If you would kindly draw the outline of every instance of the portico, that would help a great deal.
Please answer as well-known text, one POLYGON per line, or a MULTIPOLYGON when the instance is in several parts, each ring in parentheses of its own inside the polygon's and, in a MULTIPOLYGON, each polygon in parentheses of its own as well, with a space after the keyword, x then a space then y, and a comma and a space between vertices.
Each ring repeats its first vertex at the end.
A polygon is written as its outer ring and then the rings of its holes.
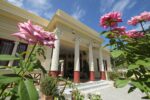
MULTIPOLYGON (((66 13, 60 10, 57 11, 50 21, 47 20, 35 15, 21 9, 17 8, 12 5, 11 5, 4 2, 2 4, 6 6, 0 6, 2 10, 2 12, 0 18, 1 19, 0 24, 3 27, 0 27, 1 32, 0 33, 1 34, 0 39, 1 47, 4 49, 1 49, 0 53, 3 53, 7 46, 8 53, 13 55, 18 51, 30 51, 32 46, 25 43, 20 43, 18 46, 18 44, 15 39, 15 38, 10 37, 10 34, 16 32, 17 29, 16 24, 22 21, 26 21, 26 19, 30 19, 33 23, 37 24, 43 27, 47 30, 55 33, 56 39, 55 44, 55 48, 50 48, 46 47, 45 50, 46 58, 45 60, 41 60, 43 65, 51 77, 58 77, 58 75, 72 80, 76 83, 88 81, 100 80, 104 80, 107 78, 105 73, 107 70, 111 70, 110 57, 110 52, 101 45, 103 41, 101 37, 100 39, 99 33, 90 28, 79 21, 70 16, 66 13), (11 27, 7 28, 5 28, 9 26, 11 27), (12 23, 8 22, 12 21, 12 23), (9 13, 5 13, 8 12, 9 10, 9 13)), ((5 65, 7 65, 11 66, 14 62, 10 61, 11 62, 6 62, 5 65)), ((0 62, 0 64, 4 65, 5 64, 0 62)), ((28 58, 28 55, 24 56, 28 58)))
POLYGON ((103 79, 104 80, 106 79, 104 69, 103 59, 101 51, 101 45, 103 40, 100 38, 96 32, 88 28, 88 27, 77 21, 62 11, 60 9, 55 15, 53 18, 53 20, 49 23, 48 28, 49 30, 53 30, 55 33, 57 39, 55 42, 55 48, 53 48, 52 53, 51 63, 49 73, 50 76, 57 77, 58 75, 63 76, 67 78, 68 77, 74 81, 75 83, 79 83, 80 82, 80 78, 84 78, 84 80, 89 81, 94 81, 96 77, 96 73, 99 72, 99 79, 103 79), (95 57, 94 53, 95 51, 99 53, 97 54, 96 54, 98 58, 97 59, 93 58, 95 57), (96 68, 100 70, 95 72, 96 68), (78 26, 83 26, 84 27, 80 27, 78 26))

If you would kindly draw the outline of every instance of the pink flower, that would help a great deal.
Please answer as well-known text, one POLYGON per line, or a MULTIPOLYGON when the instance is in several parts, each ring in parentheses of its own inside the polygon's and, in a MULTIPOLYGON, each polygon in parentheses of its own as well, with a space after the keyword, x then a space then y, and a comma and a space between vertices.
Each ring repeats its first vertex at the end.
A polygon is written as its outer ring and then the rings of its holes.
POLYGON ((118 24, 118 22, 122 22, 121 15, 119 12, 111 12, 109 13, 108 13, 104 15, 100 18, 100 25, 105 28, 112 27, 116 27, 118 24))
POLYGON ((19 32, 12 34, 14 36, 19 37, 17 38, 22 39, 30 44, 35 44, 37 43, 41 45, 46 45, 52 47, 54 47, 54 41, 56 40, 55 37, 54 33, 45 31, 44 30, 43 28, 37 25, 33 25, 30 20, 28 22, 20 23, 18 24, 19 32))
POLYGON ((142 32, 141 32, 134 30, 130 30, 126 32, 126 36, 128 36, 130 38, 137 38, 144 37, 144 33, 142 32))
POLYGON ((116 27, 111 30, 113 33, 120 35, 124 35, 126 32, 125 33, 126 27, 122 26, 120 27, 116 27))
POLYGON ((140 14, 140 15, 143 21, 150 21, 150 12, 146 12, 146 11, 140 14))
POLYGON ((140 22, 142 21, 142 20, 141 16, 135 16, 131 18, 132 19, 128 21, 128 24, 131 25, 135 26, 136 25, 140 22))
POLYGON ((141 22, 143 22, 150 21, 150 12, 144 12, 142 13, 138 16, 136 16, 132 17, 129 21, 128 19, 128 24, 131 25, 135 26, 136 25, 141 22))

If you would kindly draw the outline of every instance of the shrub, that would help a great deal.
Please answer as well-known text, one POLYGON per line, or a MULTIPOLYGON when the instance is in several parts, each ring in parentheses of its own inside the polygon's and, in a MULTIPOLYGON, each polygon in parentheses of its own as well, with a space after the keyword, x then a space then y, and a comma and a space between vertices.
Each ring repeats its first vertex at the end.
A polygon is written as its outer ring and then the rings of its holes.
POLYGON ((119 78, 121 74, 121 73, 113 71, 114 72, 107 72, 108 78, 109 80, 113 80, 113 81, 119 78))
POLYGON ((58 94, 57 81, 57 79, 47 76, 41 81, 40 88, 41 88, 41 92, 47 96, 54 96, 58 94))
POLYGON ((72 94, 73 100, 84 100, 84 96, 78 91, 80 90, 75 89, 77 90, 73 90, 72 94))
POLYGON ((88 94, 89 99, 92 100, 102 100, 101 95, 99 94, 88 94))

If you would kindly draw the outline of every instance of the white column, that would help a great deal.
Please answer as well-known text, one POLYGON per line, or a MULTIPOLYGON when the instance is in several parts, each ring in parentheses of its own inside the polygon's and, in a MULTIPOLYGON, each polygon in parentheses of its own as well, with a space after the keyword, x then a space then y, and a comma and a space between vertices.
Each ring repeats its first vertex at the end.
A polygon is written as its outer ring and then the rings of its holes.
POLYGON ((102 50, 102 46, 100 46, 99 51, 99 59, 100 71, 104 71, 104 66, 103 59, 102 50))
POLYGON ((43 62, 43 65, 46 71, 48 72, 50 69, 51 57, 52 48, 46 47, 44 48, 46 48, 45 53, 46 58, 43 62))
POLYGON ((55 31, 55 35, 56 41, 54 43, 55 48, 54 46, 53 51, 51 64, 51 68, 50 71, 58 71, 59 60, 59 56, 60 44, 60 37, 59 39, 60 32, 58 28, 57 27, 55 31))
POLYGON ((95 79, 94 65, 93 54, 93 42, 91 41, 89 45, 89 63, 90 77, 90 81, 94 81, 95 79))
POLYGON ((80 71, 80 52, 79 48, 80 44, 79 43, 80 41, 78 36, 75 40, 75 45, 74 58, 74 71, 80 71))
POLYGON ((90 42, 89 47, 89 67, 90 71, 94 71, 94 66, 93 53, 93 44, 94 43, 90 42))
MULTIPOLYGON (((12 52, 12 55, 15 56, 17 49, 17 48, 19 44, 20 43, 16 41, 12 52)), ((9 61, 8 66, 12 66, 14 61, 9 61)))
MULTIPOLYGON (((75 83, 79 83, 80 81, 80 48, 79 50, 80 46, 80 43, 79 45, 80 41, 79 37, 76 37, 75 40, 75 45, 74 58, 74 81, 75 83)), ((69 67, 70 67, 70 66, 69 65, 69 67)))
POLYGON ((100 61, 99 60, 100 63, 100 79, 102 80, 106 80, 106 74, 104 68, 103 57, 102 50, 102 46, 100 46, 100 52, 99 50, 100 56, 99 54, 100 59, 99 57, 100 61))

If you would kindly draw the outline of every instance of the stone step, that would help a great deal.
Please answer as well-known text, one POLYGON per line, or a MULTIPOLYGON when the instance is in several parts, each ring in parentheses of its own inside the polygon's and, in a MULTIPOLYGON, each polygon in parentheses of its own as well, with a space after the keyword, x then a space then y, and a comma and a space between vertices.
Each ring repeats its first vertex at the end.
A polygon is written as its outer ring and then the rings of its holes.
POLYGON ((106 85, 101 85, 93 87, 88 89, 80 90, 80 92, 86 94, 99 91, 101 89, 102 89, 112 86, 108 84, 107 85, 105 84, 106 85))
POLYGON ((100 82, 94 82, 82 85, 75 86, 80 90, 85 90, 95 88, 101 86, 109 85, 108 84, 108 82, 104 81, 100 82))
POLYGON ((80 86, 90 85, 93 84, 97 84, 105 82, 106 81, 100 80, 102 81, 91 81, 84 83, 79 83, 75 86, 81 87, 80 86))

